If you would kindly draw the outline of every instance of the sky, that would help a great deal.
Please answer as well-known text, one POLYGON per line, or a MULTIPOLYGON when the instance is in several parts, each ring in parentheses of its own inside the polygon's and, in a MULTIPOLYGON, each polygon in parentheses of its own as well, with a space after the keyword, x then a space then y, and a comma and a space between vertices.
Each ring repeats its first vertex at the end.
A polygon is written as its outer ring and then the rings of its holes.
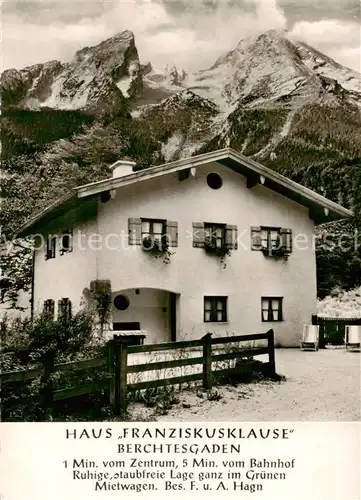
POLYGON ((350 68, 361 71, 360 61, 361 57, 360 41, 361 5, 360 0, 164 0, 143 0, 91 1, 87 0, 51 2, 42 0, 28 1, 2 0, 2 35, 1 70, 24 67, 29 65, 54 59, 66 61, 71 59, 75 51, 85 46, 91 46, 124 30, 130 30, 134 32, 141 63, 151 62, 153 67, 161 69, 173 64, 188 71, 203 69, 212 65, 219 56, 234 48, 242 38, 272 29, 286 29, 293 35, 350 68))

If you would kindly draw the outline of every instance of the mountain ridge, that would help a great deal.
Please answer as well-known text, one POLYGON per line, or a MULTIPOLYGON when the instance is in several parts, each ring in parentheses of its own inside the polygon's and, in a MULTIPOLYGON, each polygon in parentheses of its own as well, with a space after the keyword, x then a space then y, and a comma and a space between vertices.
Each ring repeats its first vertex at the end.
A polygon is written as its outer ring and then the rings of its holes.
MULTIPOLYGON (((134 37, 130 31, 122 32, 92 47, 85 47, 77 51, 70 63, 52 61, 17 70, 7 70, 1 76, 3 104, 2 123, 3 166, 2 195, 6 202, 0 215, 4 233, 10 233, 27 218, 77 185, 99 180, 111 175, 110 165, 124 156, 132 157, 139 169, 229 146, 304 185, 356 211, 356 224, 361 219, 361 92, 359 88, 361 75, 341 65, 302 42, 291 40, 287 33, 272 30, 239 42, 237 47, 218 58, 210 68, 193 73, 178 69, 173 65, 165 71, 155 70, 150 63, 141 64, 134 37)), ((361 284, 361 251, 357 249, 340 254, 319 253, 319 293, 324 296, 336 284, 344 287, 361 284)))

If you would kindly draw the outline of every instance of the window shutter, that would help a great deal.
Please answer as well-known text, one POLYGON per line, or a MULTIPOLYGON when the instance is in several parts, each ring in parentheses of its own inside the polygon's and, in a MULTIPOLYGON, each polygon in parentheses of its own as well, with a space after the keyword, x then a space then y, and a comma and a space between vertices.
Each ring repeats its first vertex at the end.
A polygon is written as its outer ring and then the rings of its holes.
POLYGON ((43 312, 50 315, 50 316, 54 317, 54 313, 55 305, 54 300, 50 299, 48 299, 44 301, 44 303, 43 312))
POLYGON ((251 229, 251 249, 254 250, 261 250, 262 248, 262 231, 260 226, 252 226, 251 229))
POLYGON ((69 319, 71 319, 72 315, 72 305, 70 300, 68 299, 67 298, 66 309, 66 317, 69 319))
POLYGON ((202 222, 193 222, 193 247, 203 248, 205 244, 205 238, 204 223, 202 222))
POLYGON ((56 237, 51 237, 51 257, 54 258, 55 258, 56 254, 56 237))
POLYGON ((282 246, 283 250, 286 255, 288 255, 292 253, 292 229, 282 228, 281 230, 282 246))
POLYGON ((61 299, 59 300, 58 301, 58 309, 57 316, 59 320, 62 316, 63 318, 64 310, 64 304, 62 299, 61 299))
POLYGON ((129 237, 128 241, 129 245, 141 245, 141 225, 142 223, 140 218, 129 218, 128 221, 128 233, 129 237))
POLYGON ((48 260, 49 256, 49 250, 48 252, 49 246, 49 238, 47 237, 44 242, 44 256, 45 260, 48 260))
POLYGON ((67 298, 63 298, 58 301, 58 318, 63 318, 70 319, 72 314, 71 301, 67 298))
POLYGON ((235 225, 226 225, 225 232, 225 240, 226 248, 229 249, 237 249, 238 247, 237 234, 237 226, 235 225))
POLYGON ((64 230, 60 238, 60 249, 59 251, 60 255, 64 255, 63 254, 68 252, 72 252, 73 248, 72 247, 73 238, 72 237, 72 230, 66 230, 65 232, 64 230), (64 239, 67 240, 67 244, 65 246, 64 243, 64 239))
POLYGON ((168 221, 167 219, 166 226, 166 233, 169 243, 171 247, 177 247, 178 245, 178 223, 175 221, 168 221))
POLYGON ((69 240, 69 245, 68 252, 72 252, 73 250, 73 231, 71 230, 70 229, 68 234, 69 240))

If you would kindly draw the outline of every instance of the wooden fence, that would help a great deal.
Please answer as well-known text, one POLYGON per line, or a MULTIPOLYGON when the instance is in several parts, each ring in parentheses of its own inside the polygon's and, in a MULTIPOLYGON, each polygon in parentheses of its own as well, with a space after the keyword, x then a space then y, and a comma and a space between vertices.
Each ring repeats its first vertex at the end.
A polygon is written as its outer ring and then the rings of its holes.
MULTIPOLYGON (((100 391, 105 389, 109 391, 109 395, 115 414, 119 414, 126 409, 128 394, 135 391, 202 380, 204 389, 211 389, 216 377, 231 375, 235 372, 235 368, 212 370, 212 363, 221 361, 232 360, 264 354, 268 354, 268 361, 263 363, 259 369, 270 378, 276 374, 273 329, 265 333, 215 338, 208 334, 198 340, 135 346, 127 346, 121 338, 116 336, 108 343, 108 356, 88 360, 55 365, 51 359, 44 362, 43 366, 32 370, 4 373, 0 374, 0 384, 15 383, 22 383, 40 376, 42 382, 41 405, 46 415, 50 415, 54 402, 100 391), (55 372, 77 372, 97 368, 103 368, 109 375, 108 379, 53 391, 52 375, 55 372), (128 355, 135 354, 170 351, 199 348, 203 355, 196 357, 181 357, 177 359, 130 365, 128 363, 128 355), (128 374, 182 367, 202 364, 202 372, 168 378, 157 379, 128 384, 128 374), (233 347, 229 344, 266 340, 268 345, 262 347, 233 347), (215 353, 213 348, 218 350, 222 345, 232 347, 223 353, 215 353)), ((14 406, 18 406, 31 401, 23 399, 19 399, 14 406)))

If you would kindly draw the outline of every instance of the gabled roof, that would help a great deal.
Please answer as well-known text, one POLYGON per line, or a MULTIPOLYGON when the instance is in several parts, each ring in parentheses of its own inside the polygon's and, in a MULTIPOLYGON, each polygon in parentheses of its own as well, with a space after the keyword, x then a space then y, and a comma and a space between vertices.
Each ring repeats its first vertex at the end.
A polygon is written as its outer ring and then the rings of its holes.
POLYGON ((197 167, 214 162, 221 164, 247 177, 247 183, 250 188, 259 183, 272 190, 310 209, 310 216, 318 223, 328 222, 354 216, 353 212, 307 188, 295 182, 230 148, 225 148, 142 170, 121 177, 111 178, 73 188, 69 194, 61 198, 33 217, 16 231, 15 236, 25 236, 31 234, 52 219, 69 210, 74 209, 85 202, 84 198, 93 199, 101 193, 165 175, 170 173, 197 167))

